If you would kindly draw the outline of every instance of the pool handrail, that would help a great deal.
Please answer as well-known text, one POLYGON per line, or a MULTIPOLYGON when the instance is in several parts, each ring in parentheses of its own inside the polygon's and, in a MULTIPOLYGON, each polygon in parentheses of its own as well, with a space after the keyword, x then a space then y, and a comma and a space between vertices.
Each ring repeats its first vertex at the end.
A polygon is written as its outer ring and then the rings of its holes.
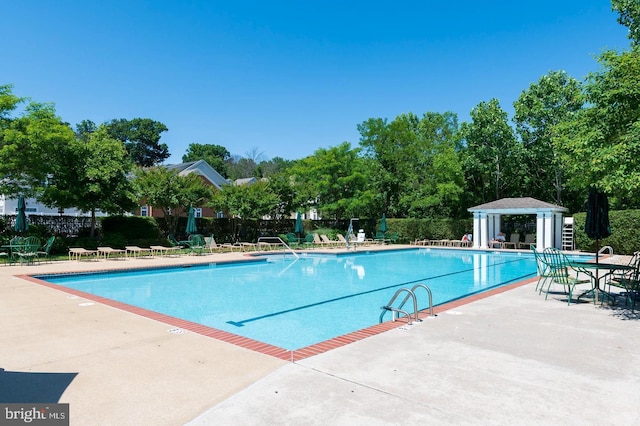
POLYGON ((271 237, 268 236, 264 237, 259 237, 257 241, 259 246, 261 242, 263 243, 267 243, 270 241, 274 241, 285 247, 298 259, 299 257, 297 253, 284 241, 279 237, 271 237))

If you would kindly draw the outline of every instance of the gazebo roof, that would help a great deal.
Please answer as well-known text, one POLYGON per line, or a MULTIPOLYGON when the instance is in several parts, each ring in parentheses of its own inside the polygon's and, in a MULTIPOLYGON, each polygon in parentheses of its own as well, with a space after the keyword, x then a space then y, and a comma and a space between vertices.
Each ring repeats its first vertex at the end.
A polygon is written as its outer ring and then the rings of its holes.
POLYGON ((542 201, 529 197, 524 197, 522 198, 504 198, 487 203, 475 206, 468 209, 469 212, 478 212, 482 211, 494 213, 507 214, 535 214, 539 212, 565 212, 569 210, 564 207, 542 201))

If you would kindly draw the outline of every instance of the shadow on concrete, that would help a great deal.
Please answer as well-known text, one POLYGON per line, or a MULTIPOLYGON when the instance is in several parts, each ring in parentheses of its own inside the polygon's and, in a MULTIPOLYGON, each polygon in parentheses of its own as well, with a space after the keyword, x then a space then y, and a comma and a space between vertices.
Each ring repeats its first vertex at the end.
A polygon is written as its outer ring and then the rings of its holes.
POLYGON ((78 373, 47 373, 6 371, 0 367, 0 403, 57 403, 66 389, 78 373))

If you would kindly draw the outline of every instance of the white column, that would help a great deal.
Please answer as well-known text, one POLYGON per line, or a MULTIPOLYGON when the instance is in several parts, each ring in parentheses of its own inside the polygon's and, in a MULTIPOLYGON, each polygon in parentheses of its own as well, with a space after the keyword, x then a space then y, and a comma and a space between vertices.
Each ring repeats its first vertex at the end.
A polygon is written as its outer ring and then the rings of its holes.
POLYGON ((481 245, 481 216, 480 212, 474 212, 473 231, 472 238, 473 248, 479 248, 481 245))
POLYGON ((538 250, 542 250, 545 248, 544 243, 544 214, 540 212, 537 213, 537 217, 536 226, 537 224, 536 233, 536 249, 538 250))
POLYGON ((553 216, 551 212, 544 212, 544 223, 545 230, 544 234, 545 248, 554 247, 553 230, 553 226, 554 222, 553 220, 553 216))
POLYGON ((563 218, 561 213, 554 213, 554 229, 553 233, 554 237, 554 247, 562 249, 562 242, 563 222, 563 218))
MULTIPOLYGON (((480 230, 478 238, 479 248, 487 248, 488 240, 488 220, 486 212, 480 212, 480 230)), ((474 238, 475 240, 475 235, 474 238)))

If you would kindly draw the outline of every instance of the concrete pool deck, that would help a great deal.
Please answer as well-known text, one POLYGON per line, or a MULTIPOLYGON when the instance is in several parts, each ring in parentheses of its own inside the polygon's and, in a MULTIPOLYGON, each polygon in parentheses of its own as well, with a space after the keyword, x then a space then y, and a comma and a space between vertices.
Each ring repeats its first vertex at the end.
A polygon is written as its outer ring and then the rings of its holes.
POLYGON ((96 270, 239 259, 244 254, 234 253, 192 257, 116 260, 93 262, 65 261, 39 265, 0 267, 0 402, 69 402, 72 425, 284 424, 405 424, 423 419, 445 424, 638 424, 640 420, 640 317, 621 306, 595 306, 589 303, 567 305, 565 295, 552 294, 547 301, 533 290, 534 282, 439 313, 437 317, 412 326, 404 326, 292 363, 191 332, 176 334, 170 325, 97 303, 17 277, 25 274, 96 270))

